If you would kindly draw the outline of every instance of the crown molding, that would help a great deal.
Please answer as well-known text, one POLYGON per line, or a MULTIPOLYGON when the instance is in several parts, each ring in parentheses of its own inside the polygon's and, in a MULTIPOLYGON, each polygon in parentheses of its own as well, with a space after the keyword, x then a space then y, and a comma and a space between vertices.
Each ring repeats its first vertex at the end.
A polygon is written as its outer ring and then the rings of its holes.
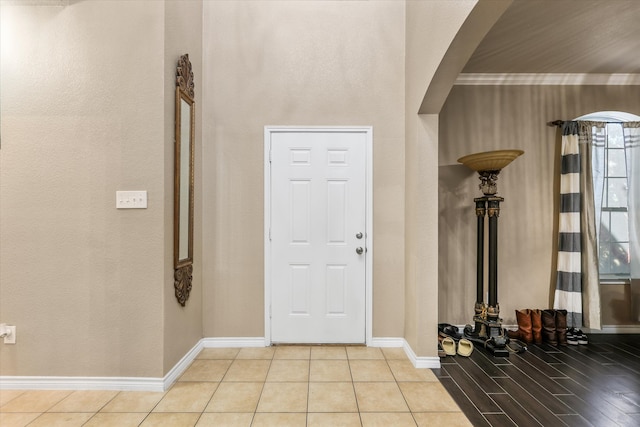
POLYGON ((625 74, 601 74, 579 73, 461 73, 455 81, 454 85, 623 85, 627 86, 632 85, 640 85, 640 74, 635 73, 625 74))
POLYGON ((4 0, 5 4, 13 6, 45 6, 64 7, 68 6, 72 3, 79 1, 77 0, 4 0))

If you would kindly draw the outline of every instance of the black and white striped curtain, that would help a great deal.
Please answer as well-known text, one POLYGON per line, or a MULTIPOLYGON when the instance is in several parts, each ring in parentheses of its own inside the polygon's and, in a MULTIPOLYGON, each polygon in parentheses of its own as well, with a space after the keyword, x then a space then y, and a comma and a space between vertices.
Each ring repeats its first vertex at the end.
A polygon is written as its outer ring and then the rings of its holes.
POLYGON ((598 264, 597 236, 596 225, 599 221, 595 210, 592 168, 592 149, 594 140, 601 136, 605 124, 600 122, 570 121, 563 124, 562 131, 560 194, 560 205, 556 288, 554 298, 554 309, 567 309, 567 326, 579 328, 586 326, 595 329, 601 329, 601 317, 598 264))
MULTIPOLYGON (((584 121, 564 121, 562 128, 559 230, 556 287, 554 297, 554 309, 567 309, 567 323, 569 327, 601 329, 601 312, 598 249, 598 234, 600 228, 605 166, 606 122, 584 121)), ((623 122, 628 185, 627 192, 629 231, 629 254, 631 270, 632 311, 640 319, 640 299, 632 295, 640 295, 640 184, 640 122, 623 122)))

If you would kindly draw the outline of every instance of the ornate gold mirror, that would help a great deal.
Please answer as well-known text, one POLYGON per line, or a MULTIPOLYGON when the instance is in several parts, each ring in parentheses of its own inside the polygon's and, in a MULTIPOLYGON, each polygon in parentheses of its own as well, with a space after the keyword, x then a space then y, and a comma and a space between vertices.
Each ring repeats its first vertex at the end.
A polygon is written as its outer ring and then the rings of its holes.
POLYGON ((194 81, 191 63, 187 54, 180 56, 177 67, 175 117, 175 162, 174 195, 174 278, 175 295, 179 303, 184 306, 189 297, 192 285, 194 202, 194 154, 195 120, 194 81))

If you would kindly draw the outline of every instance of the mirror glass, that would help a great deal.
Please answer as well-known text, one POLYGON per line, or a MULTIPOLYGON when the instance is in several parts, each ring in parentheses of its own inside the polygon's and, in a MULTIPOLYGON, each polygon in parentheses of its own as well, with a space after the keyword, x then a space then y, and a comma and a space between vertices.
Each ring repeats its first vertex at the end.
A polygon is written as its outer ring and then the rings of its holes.
POLYGON ((194 196, 194 157, 195 135, 195 120, 194 81, 192 69, 188 54, 180 56, 176 72, 175 123, 175 141, 174 208, 174 281, 175 295, 179 304, 185 306, 192 288, 193 258, 194 196))
POLYGON ((176 93, 176 124, 175 169, 174 246, 174 253, 175 269, 192 263, 193 235, 193 180, 194 115, 194 101, 178 87, 176 93))
POLYGON ((183 260, 190 258, 189 253, 189 238, 190 232, 189 222, 190 214, 189 210, 190 202, 190 157, 191 159, 190 144, 191 136, 190 127, 191 107, 189 103, 181 98, 180 107, 181 118, 180 129, 180 168, 179 213, 179 233, 178 260, 183 260))

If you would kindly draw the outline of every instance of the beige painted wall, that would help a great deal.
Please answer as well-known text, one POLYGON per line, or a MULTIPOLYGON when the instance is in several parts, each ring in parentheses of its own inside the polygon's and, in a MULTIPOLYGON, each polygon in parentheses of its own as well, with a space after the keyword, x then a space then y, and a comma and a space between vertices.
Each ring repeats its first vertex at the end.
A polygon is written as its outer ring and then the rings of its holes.
POLYGON ((374 220, 373 335, 377 337, 402 337, 404 330, 404 36, 404 3, 396 1, 357 2, 291 1, 247 2, 217 1, 204 4, 204 88, 205 92, 203 150, 203 276, 206 285, 203 295, 204 335, 208 337, 264 337, 263 133, 265 125, 373 125, 374 169, 374 220))
POLYGON ((640 286, 637 279, 633 279, 632 285, 626 284, 609 284, 601 286, 601 303, 603 308, 602 315, 602 323, 604 327, 619 326, 640 326, 640 313, 637 308, 640 304, 637 292, 633 292, 640 286))
POLYGON ((179 10, 171 3, 147 1, 90 1, 58 6, 2 3, 1 114, 2 147, 0 161, 0 321, 17 325, 17 345, 0 345, 0 375, 116 376, 160 377, 201 338, 200 292, 196 289, 193 307, 178 311, 172 293, 173 281, 167 261, 172 253, 173 107, 176 52, 195 49, 194 63, 200 79, 198 2, 188 2, 179 10), (115 210, 116 190, 148 190, 148 208, 143 210, 115 210))
POLYGON ((165 374, 202 338, 202 292, 203 288, 202 271, 202 198, 203 191, 202 172, 202 109, 203 101, 202 18, 203 2, 174 0, 165 2, 164 69, 164 130, 165 134, 164 167, 164 189, 166 196, 164 200, 164 246, 164 269, 165 279, 163 288, 164 308, 164 363, 163 370, 165 374), (175 297, 173 259, 174 193, 175 89, 176 68, 179 57, 188 52, 194 74, 196 123, 195 144, 194 244, 193 287, 185 307, 180 306, 175 297))
POLYGON ((451 86, 451 73, 457 75, 481 39, 510 3, 509 1, 451 1, 407 2, 406 47, 406 80, 405 125, 406 129, 405 206, 405 262, 405 338, 418 356, 436 356, 437 346, 438 292, 438 266, 442 257, 438 249, 438 187, 437 162, 439 146, 439 109, 451 86))
POLYGON ((512 237, 520 244, 501 244, 501 251, 518 260, 516 268, 501 262, 500 299, 504 314, 521 305, 546 305, 549 283, 549 181, 555 129, 545 127, 546 120, 574 117, 596 109, 623 109, 638 113, 638 88, 454 88, 441 114, 417 114, 443 56, 477 1, 374 2, 248 1, 183 2, 113 1, 71 2, 67 7, 2 7, 2 147, 0 161, 0 321, 18 325, 18 346, 0 346, 0 375, 162 376, 202 337, 264 337, 263 129, 265 125, 372 125, 374 130, 374 337, 405 337, 418 356, 436 356, 436 321, 467 323, 473 303, 475 220, 466 203, 476 195, 476 180, 454 160, 470 152, 503 147, 503 140, 528 152, 506 170, 499 183, 507 198, 501 218, 501 238, 512 237), (178 307, 172 291, 172 198, 173 76, 176 56, 189 51, 196 75, 197 118, 203 133, 197 132, 196 193, 196 257, 193 294, 185 309, 178 307), (116 189, 147 189, 149 209, 118 211, 113 207, 116 189), (522 125, 522 137, 510 139, 514 122, 522 125), (51 333, 51 325, 65 334, 51 333), (529 283, 537 290, 528 296, 529 283))
MULTIPOLYGON (((555 119, 571 119, 594 111, 617 110, 640 114, 640 86, 455 86, 440 115, 439 159, 439 321, 460 324, 471 323, 475 296, 476 242, 476 218, 472 199, 480 195, 477 176, 456 160, 463 155, 484 151, 507 148, 523 149, 525 154, 517 159, 500 174, 498 182, 499 195, 504 197, 499 223, 498 299, 505 324, 516 324, 514 309, 529 308, 546 308, 550 306, 550 290, 555 282, 552 263, 554 241, 555 162, 559 139, 558 130, 545 124, 555 119)), ((603 302, 603 322, 612 317, 607 311, 618 306, 603 302)), ((615 294, 606 299, 616 299, 615 294)))

